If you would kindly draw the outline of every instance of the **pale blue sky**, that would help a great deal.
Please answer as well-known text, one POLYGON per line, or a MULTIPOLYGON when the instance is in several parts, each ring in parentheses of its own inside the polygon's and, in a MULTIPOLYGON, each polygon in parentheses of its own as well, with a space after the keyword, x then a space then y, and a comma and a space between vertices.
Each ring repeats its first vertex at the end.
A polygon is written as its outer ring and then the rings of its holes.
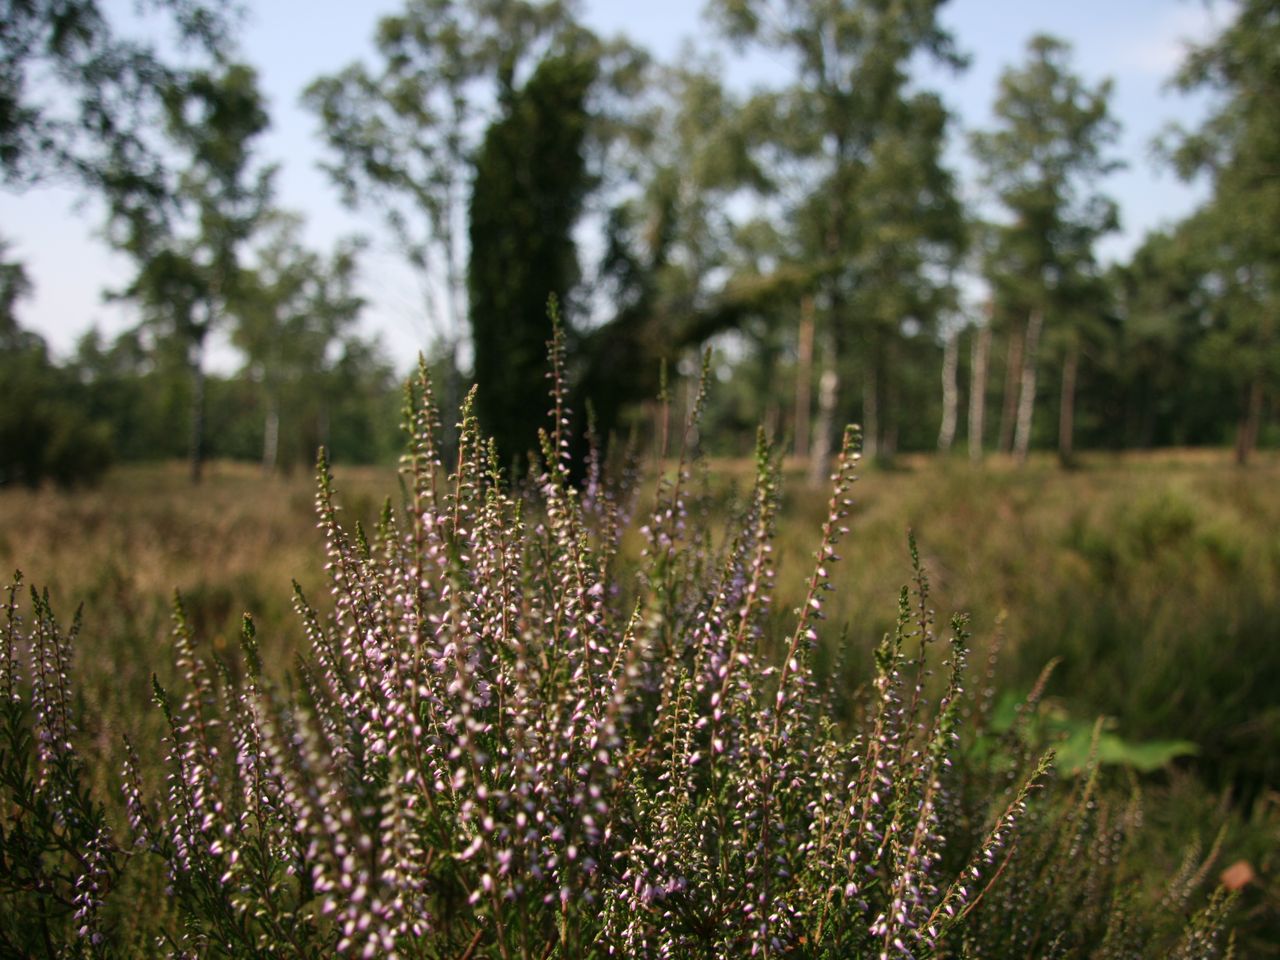
MULTIPOLYGON (((1152 162, 1151 141, 1168 122, 1196 123, 1206 106, 1203 97, 1187 98, 1165 88, 1188 39, 1202 43, 1231 16, 1230 3, 1205 4, 1202 0, 951 0, 942 16, 973 63, 963 75, 922 72, 920 84, 940 91, 958 117, 951 159, 975 197, 961 132, 987 125, 999 71, 1022 60, 1026 39, 1036 32, 1052 33, 1074 44, 1076 70, 1092 83, 1108 75, 1116 82, 1112 109, 1124 127, 1118 150, 1129 166, 1109 180, 1105 189, 1120 202, 1125 231, 1104 244, 1103 258, 1124 258, 1147 231, 1184 215, 1203 198, 1203 188, 1185 185, 1152 162)), ((266 158, 280 163, 279 203, 308 216, 308 240, 325 249, 341 234, 360 230, 376 240, 365 260, 361 288, 370 302, 365 329, 379 333, 399 366, 405 366, 439 326, 425 311, 419 281, 403 266, 375 218, 343 211, 325 176, 314 167, 321 151, 312 116, 298 109, 298 94, 312 79, 371 53, 370 39, 377 17, 400 8, 400 0, 261 0, 250 3, 251 17, 243 36, 244 57, 258 68, 271 103, 274 126, 263 147, 266 158)), ((36 284, 35 297, 20 306, 20 321, 44 335, 61 355, 95 321, 110 334, 134 322, 128 308, 102 303, 102 290, 127 281, 131 266, 97 238, 103 214, 92 200, 76 210, 73 192, 45 188, 17 196, 0 192, 0 234, 10 239, 36 284)), ((661 59, 675 58, 685 38, 710 43, 697 0, 585 0, 585 19, 602 34, 626 33, 661 59)), ((732 83, 745 87, 786 77, 786 59, 757 56, 744 61, 725 54, 732 83)))

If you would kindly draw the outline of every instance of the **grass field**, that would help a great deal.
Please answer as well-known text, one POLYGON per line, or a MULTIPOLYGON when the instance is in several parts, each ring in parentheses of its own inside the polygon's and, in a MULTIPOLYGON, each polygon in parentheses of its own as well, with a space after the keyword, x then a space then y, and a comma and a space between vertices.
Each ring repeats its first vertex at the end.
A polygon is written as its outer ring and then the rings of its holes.
MULTIPOLYGON (((1061 659, 1050 685, 1050 705, 1067 727, 1105 716, 1114 735, 1131 744, 1170 739, 1195 743, 1197 754, 1148 777, 1147 789, 1171 802, 1155 806, 1153 863, 1166 863, 1191 834, 1226 816, 1232 826, 1223 858, 1246 858, 1259 875, 1247 908, 1273 919, 1277 902, 1275 797, 1280 785, 1280 491, 1280 458, 1269 455, 1242 471, 1223 450, 1084 457, 1080 470, 1062 472, 1047 458, 1018 469, 997 460, 980 469, 931 457, 905 458, 893 470, 864 470, 830 606, 823 653, 838 691, 855 691, 871 672, 871 649, 891 624, 898 592, 910 575, 906 531, 915 531, 940 618, 955 610, 972 613, 978 671, 998 634, 1004 639, 993 679, 1004 692, 1025 693, 1046 661, 1061 659)), ((152 672, 168 683, 173 669, 167 652, 173 592, 181 594, 199 644, 233 658, 242 613, 254 614, 268 668, 283 675, 302 646, 302 630, 290 607, 295 579, 321 607, 326 598, 322 543, 315 526, 313 478, 305 474, 264 480, 253 466, 220 463, 193 489, 179 464, 122 467, 97 490, 0 491, 0 563, 48 591, 63 616, 82 603, 85 619, 76 665, 96 786, 108 796, 118 791, 118 772, 108 762, 125 732, 141 742, 160 740, 163 724, 151 701, 152 672)), ((797 471, 789 469, 776 544, 780 597, 799 596, 825 505, 826 493, 806 489, 797 471)), ((335 481, 346 521, 373 522, 385 497, 400 498, 394 470, 338 468, 335 481)), ((711 463, 700 481, 702 508, 726 520, 751 481, 747 464, 711 463)))
MULTIPOLYGON (((830 606, 829 653, 852 684, 867 676, 870 650, 892 623, 895 597, 910 573, 905 535, 914 530, 940 611, 970 613, 981 650, 995 634, 996 618, 1003 618, 1000 679, 1023 687, 1054 657, 1062 658, 1052 689, 1083 715, 1105 712, 1135 737, 1178 736, 1199 743, 1207 766, 1232 776, 1242 764, 1271 787, 1280 784, 1280 764, 1260 749, 1280 742, 1280 537, 1280 459, 1270 457, 1240 471, 1218 450, 1086 457, 1080 470, 1062 473, 1046 458, 1019 470, 997 460, 980 469, 931 457, 906 458, 893 470, 866 470, 856 487, 852 531, 830 606)), ((291 605, 294 579, 320 604, 326 595, 320 536, 315 528, 314 479, 307 473, 265 480, 251 464, 218 463, 198 489, 188 484, 182 464, 123 466, 95 490, 0 491, 0 565, 49 590, 57 610, 87 609, 82 672, 108 681, 103 697, 143 692, 169 632, 173 592, 180 591, 198 638, 216 649, 234 645, 243 612, 254 616, 270 660, 287 665, 301 640, 291 605)), ((782 595, 798 594, 824 508, 826 493, 807 489, 798 470, 788 470, 776 547, 782 595)), ((396 473, 388 468, 338 468, 335 479, 346 522, 372 523, 386 497, 400 497, 396 473)), ((724 461, 710 465, 702 482, 707 508, 728 518, 732 502, 750 487, 750 466, 724 461)))

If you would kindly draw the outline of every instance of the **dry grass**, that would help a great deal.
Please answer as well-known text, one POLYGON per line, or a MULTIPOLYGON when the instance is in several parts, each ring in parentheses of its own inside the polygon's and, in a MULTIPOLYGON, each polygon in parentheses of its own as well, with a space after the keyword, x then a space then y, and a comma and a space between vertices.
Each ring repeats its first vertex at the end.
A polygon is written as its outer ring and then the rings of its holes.
MULTIPOLYGON (((1064 656, 1056 688, 1077 712, 1117 715, 1134 735, 1178 734, 1220 752, 1261 751, 1280 744, 1280 723, 1256 701, 1270 676, 1280 681, 1280 657, 1266 633, 1280 618, 1280 458, 1271 453, 1244 471, 1231 465, 1227 451, 1181 451, 1087 456, 1078 470, 1063 473, 1047 455, 1019 469, 999 457, 977 470, 962 460, 905 456, 893 470, 868 469, 855 488, 856 507, 830 601, 826 652, 846 691, 867 678, 871 648, 890 625, 896 594, 909 575, 905 531, 915 530, 940 612, 970 611, 981 651, 1001 613, 1007 614, 1003 680, 1023 686, 1049 657, 1064 656)), ((105 736, 120 718, 146 714, 151 671, 166 675, 172 591, 183 593, 198 639, 218 650, 233 649, 242 612, 254 614, 266 656, 284 670, 300 646, 300 631, 290 606, 295 578, 321 606, 327 598, 310 475, 265 479, 250 465, 216 463, 201 486, 192 488, 181 464, 123 467, 96 491, 0 491, 0 566, 23 569, 29 583, 48 587, 59 611, 85 603, 88 623, 80 653, 86 698, 100 708, 105 736)), ((799 596, 827 493, 806 489, 801 472, 790 465, 776 547, 782 597, 799 596)), ((335 483, 348 520, 373 521, 385 496, 399 497, 397 477, 390 468, 339 468, 335 483)), ((750 489, 750 465, 722 460, 711 465, 705 480, 709 510, 728 519, 734 494, 750 489)), ((1275 762, 1258 757, 1248 763, 1276 775, 1275 762)))

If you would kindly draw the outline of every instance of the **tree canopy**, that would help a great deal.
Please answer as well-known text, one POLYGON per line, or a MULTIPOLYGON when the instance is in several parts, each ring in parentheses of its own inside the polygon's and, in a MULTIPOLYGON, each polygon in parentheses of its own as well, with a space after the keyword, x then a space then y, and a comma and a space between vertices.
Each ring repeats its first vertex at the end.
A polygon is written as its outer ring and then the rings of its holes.
MULTIPOLYGON (((1234 441, 1242 463, 1270 434, 1280 378, 1276 301, 1280 270, 1278 13, 1261 0, 1240 0, 1224 30, 1190 52, 1175 84, 1212 94, 1212 114, 1197 129, 1169 129, 1161 150, 1179 173, 1209 186, 1204 207, 1146 238, 1123 263, 1102 264, 1098 243, 1120 226, 1112 184, 1119 132, 1111 82, 1078 71, 1067 43, 1048 35, 1029 38, 1024 59, 1001 72, 991 127, 964 138, 985 193, 975 202, 954 170, 954 119, 921 65, 961 71, 967 60, 947 25, 945 0, 709 0, 705 13, 719 36, 662 64, 627 39, 597 36, 569 0, 407 0, 376 24, 372 56, 312 81, 303 100, 319 120, 328 176, 346 204, 371 211, 421 280, 430 359, 445 407, 456 405, 467 377, 479 382, 478 414, 508 466, 535 446, 542 411, 548 297, 560 301, 577 452, 589 404, 601 439, 624 428, 644 428, 664 369, 689 373, 709 343, 723 391, 712 391, 705 439, 723 452, 746 453, 759 420, 822 476, 837 422, 861 422, 865 453, 889 461, 899 449, 949 448, 966 438, 975 461, 998 409, 1000 450, 1020 460, 1055 443, 1064 465, 1080 447, 1234 441), (750 91, 730 81, 729 58, 765 53, 778 68, 750 91)), ((301 219, 276 207, 274 169, 261 155, 271 116, 255 70, 235 47, 240 11, 228 0, 152 0, 131 16, 97 0, 24 0, 7 8, 0 34, 0 179, 12 190, 68 178, 107 203, 106 237, 136 268, 113 294, 133 306, 141 325, 112 339, 91 332, 62 364, 18 319, 30 276, 9 253, 0 258, 0 307, 4 349, 70 373, 93 417, 109 422, 122 456, 174 455, 185 431, 195 476, 205 452, 234 450, 272 467, 296 462, 317 442, 380 456, 381 435, 362 426, 388 404, 392 366, 361 329, 363 241, 312 250, 301 219), (208 353, 231 350, 235 373, 209 376, 208 353)))
POLYGON ((1183 177, 1206 176, 1212 185, 1212 198, 1192 220, 1194 233, 1209 256, 1207 279, 1223 308, 1213 322, 1206 349, 1223 375, 1234 384, 1241 398, 1236 457, 1244 463, 1258 440, 1265 395, 1280 386, 1280 335, 1277 330, 1277 313, 1280 308, 1280 154, 1280 9, 1264 0, 1242 0, 1235 20, 1211 43, 1193 49, 1175 80, 1182 89, 1206 88, 1217 94, 1217 107, 1198 131, 1175 131, 1170 135, 1172 160, 1183 177))

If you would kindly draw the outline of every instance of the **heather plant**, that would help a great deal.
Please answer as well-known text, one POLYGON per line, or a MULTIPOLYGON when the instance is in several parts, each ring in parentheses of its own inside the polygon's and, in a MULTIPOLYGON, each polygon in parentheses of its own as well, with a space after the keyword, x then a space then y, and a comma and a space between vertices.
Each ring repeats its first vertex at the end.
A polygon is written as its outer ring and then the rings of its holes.
MULTIPOLYGON (((1235 933, 1227 928, 1235 894, 1220 886, 1206 899, 1202 892, 1218 861, 1226 830, 1225 823, 1206 852, 1197 833, 1183 843, 1179 863, 1153 883, 1141 873, 1151 870, 1150 856, 1139 849, 1144 837, 1145 797, 1131 771, 1127 783, 1110 782, 1099 760, 1103 721, 1095 722, 1089 755, 1079 776, 1062 776, 1056 768, 1045 775, 1046 796, 1026 809, 997 872, 999 883, 991 883, 957 935, 954 955, 980 957, 1088 958, 1110 960, 1131 957, 1216 957, 1233 955, 1235 933)), ((970 794, 959 809, 983 809, 983 799, 1028 761, 1040 737, 1035 728, 1047 682, 1058 662, 1048 664, 1019 708, 1012 725, 995 734, 991 726, 991 696, 977 702, 959 792, 970 794)))
POLYGON ((754 956, 854 957, 1083 955, 1218 956, 1225 899, 1185 919, 1207 868, 1192 867, 1166 902, 1132 907, 1125 893, 1121 836, 1137 827, 1136 806, 1114 813, 1090 776, 1071 794, 1028 806, 1033 791, 1049 779, 1048 766, 1017 723, 993 742, 981 729, 991 698, 966 694, 967 621, 936 626, 925 568, 912 543, 913 587, 902 589, 895 624, 876 649, 874 681, 843 721, 813 663, 847 522, 858 455, 856 430, 845 431, 812 567, 795 611, 775 610, 773 536, 779 500, 778 459, 761 436, 751 497, 723 537, 712 534, 693 491, 696 425, 705 394, 705 376, 669 474, 659 477, 651 508, 641 511, 634 463, 613 482, 595 454, 579 487, 571 480, 562 340, 551 346, 551 411, 540 463, 523 487, 509 484, 477 426, 472 397, 463 405, 453 468, 441 463, 438 422, 425 369, 408 390, 403 509, 386 506, 373 533, 345 527, 323 458, 317 500, 333 606, 324 613, 295 591, 308 649, 286 677, 266 669, 252 619, 245 618, 238 659, 203 654, 180 602, 175 609, 174 658, 179 684, 153 688, 167 727, 164 782, 127 744, 122 752, 123 822, 114 824, 84 787, 68 674, 70 647, 41 596, 25 631, 11 589, 0 666, 5 705, 2 943, 17 955, 132 955, 106 903, 125 877, 161 875, 173 918, 158 916, 147 948, 175 957, 324 956, 475 958, 754 956), (639 514, 638 559, 623 543, 639 514))
POLYGON ((72 643, 81 626, 79 615, 69 633, 59 629, 46 596, 32 591, 31 629, 25 632, 17 601, 22 579, 18 575, 7 590, 0 649, 0 812, 0 953, 6 956, 94 956, 102 954, 104 938, 99 921, 99 908, 123 865, 102 805, 88 793, 83 762, 71 743, 76 731, 69 675, 72 643), (21 685, 17 659, 24 644, 29 657, 28 684, 21 685))

